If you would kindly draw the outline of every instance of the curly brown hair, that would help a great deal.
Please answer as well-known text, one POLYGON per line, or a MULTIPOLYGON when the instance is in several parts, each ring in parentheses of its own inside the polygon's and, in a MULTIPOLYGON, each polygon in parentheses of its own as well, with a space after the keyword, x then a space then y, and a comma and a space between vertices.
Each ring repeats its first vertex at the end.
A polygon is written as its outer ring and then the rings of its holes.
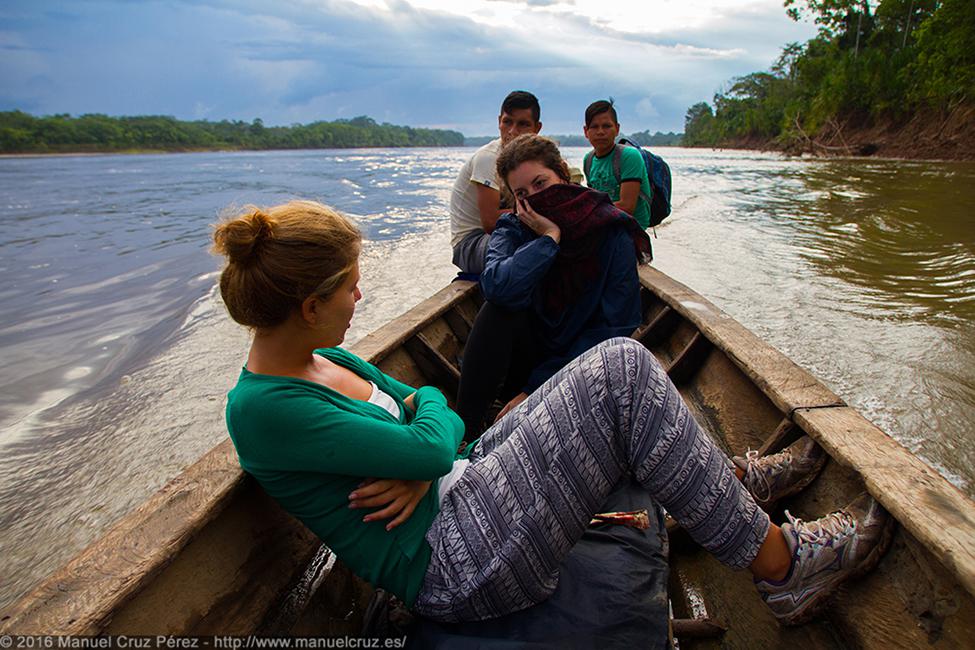
POLYGON ((564 182, 571 182, 568 168, 562 157, 557 145, 554 141, 546 137, 533 134, 523 134, 514 139, 502 148, 498 156, 496 166, 497 175, 508 190, 507 176, 522 163, 530 161, 536 161, 555 172, 564 182))

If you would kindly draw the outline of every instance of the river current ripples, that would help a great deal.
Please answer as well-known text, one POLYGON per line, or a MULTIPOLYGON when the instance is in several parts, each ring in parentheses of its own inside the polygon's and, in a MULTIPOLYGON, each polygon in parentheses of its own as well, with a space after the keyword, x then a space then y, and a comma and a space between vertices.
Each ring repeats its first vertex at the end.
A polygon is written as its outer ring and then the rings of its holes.
MULTIPOLYGON (((230 206, 308 198, 327 202, 355 218, 366 238, 361 264, 363 294, 347 343, 351 343, 444 286, 456 272, 450 264, 447 204, 454 175, 473 149, 405 149, 20 158, 0 158, 0 586, 0 608, 57 567, 226 436, 222 418, 224 396, 235 380, 247 349, 247 334, 228 319, 214 290, 219 262, 208 253, 210 225, 230 206)), ((655 265, 699 292, 816 375, 854 407, 940 471, 971 496, 975 491, 975 167, 969 163, 790 159, 771 154, 663 148, 674 175, 674 211, 654 238, 655 265)), ((563 150, 570 163, 580 167, 584 149, 563 150)))

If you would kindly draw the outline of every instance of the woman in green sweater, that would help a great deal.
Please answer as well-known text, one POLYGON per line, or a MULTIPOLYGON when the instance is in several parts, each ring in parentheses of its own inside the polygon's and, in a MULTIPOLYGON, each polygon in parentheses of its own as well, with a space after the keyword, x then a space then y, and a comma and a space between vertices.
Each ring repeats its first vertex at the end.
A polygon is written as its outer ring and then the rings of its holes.
MULTIPOLYGON (((632 474, 702 546, 731 567, 750 569, 765 600, 783 622, 798 622, 811 616, 845 577, 875 562, 889 532, 886 515, 868 496, 813 523, 790 518, 781 528, 772 524, 728 467, 728 460, 698 426, 664 371, 646 349, 630 339, 610 339, 585 353, 557 373, 459 455, 464 426, 435 387, 409 387, 338 347, 343 341, 358 300, 360 233, 346 218, 326 206, 309 202, 293 202, 265 210, 253 208, 215 227, 215 250, 228 259, 220 280, 221 294, 233 319, 252 329, 255 336, 237 384, 229 395, 225 417, 241 464, 284 508, 305 523, 359 576, 396 594, 419 613, 442 621, 479 620, 526 608, 547 598, 555 589, 560 564, 618 480, 632 474)), ((803 478, 779 461, 773 468, 803 478)), ((525 206, 533 219, 546 219, 525 206)))

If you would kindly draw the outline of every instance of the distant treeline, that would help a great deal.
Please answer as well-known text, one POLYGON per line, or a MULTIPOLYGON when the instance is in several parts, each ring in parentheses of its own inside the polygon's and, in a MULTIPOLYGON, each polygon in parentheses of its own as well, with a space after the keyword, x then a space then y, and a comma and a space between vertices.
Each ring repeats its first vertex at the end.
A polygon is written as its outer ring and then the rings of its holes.
POLYGON ((749 139, 775 142, 784 148, 799 147, 814 134, 841 130, 840 123, 867 125, 884 120, 903 120, 921 110, 946 114, 975 102, 975 0, 784 0, 788 15, 795 20, 812 18, 820 27, 819 35, 803 44, 789 43, 770 70, 733 79, 730 88, 713 96, 713 106, 701 101, 686 112, 684 144, 690 146, 727 144, 749 139))
MULTIPOLYGON (((658 132, 651 134, 648 130, 624 136, 642 146, 680 146, 683 134, 658 132)), ((542 133, 548 137, 558 142, 561 146, 572 147, 589 147, 590 145, 583 135, 550 135, 542 133)), ((498 137, 494 135, 465 138, 464 142, 465 146, 480 146, 498 137)))
POLYGON ((671 132, 666 133, 658 132, 651 134, 647 131, 633 133, 627 136, 632 141, 642 146, 681 146, 683 142, 683 134, 671 132))
POLYGON ((378 123, 366 116, 285 127, 266 127, 259 118, 249 123, 242 121, 182 121, 166 116, 113 117, 99 114, 91 114, 74 117, 65 114, 42 117, 35 117, 20 111, 0 112, 0 153, 36 153, 248 149, 253 150, 370 147, 402 147, 463 146, 464 136, 456 131, 417 128, 378 123))

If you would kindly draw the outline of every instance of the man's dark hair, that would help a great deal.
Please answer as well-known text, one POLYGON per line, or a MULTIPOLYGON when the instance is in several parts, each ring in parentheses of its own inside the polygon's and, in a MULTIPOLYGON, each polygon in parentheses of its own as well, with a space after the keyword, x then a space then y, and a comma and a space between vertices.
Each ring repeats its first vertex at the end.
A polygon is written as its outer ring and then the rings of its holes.
POLYGON ((526 91, 516 90, 508 94, 501 106, 501 113, 507 113, 510 115, 514 110, 527 109, 531 109, 533 122, 539 122, 540 118, 540 107, 538 99, 531 93, 526 91))
POLYGON ((585 112, 585 125, 588 127, 596 116, 606 112, 609 112, 613 120, 614 124, 618 124, 618 119, 613 100, 599 100, 594 102, 588 106, 585 112))

